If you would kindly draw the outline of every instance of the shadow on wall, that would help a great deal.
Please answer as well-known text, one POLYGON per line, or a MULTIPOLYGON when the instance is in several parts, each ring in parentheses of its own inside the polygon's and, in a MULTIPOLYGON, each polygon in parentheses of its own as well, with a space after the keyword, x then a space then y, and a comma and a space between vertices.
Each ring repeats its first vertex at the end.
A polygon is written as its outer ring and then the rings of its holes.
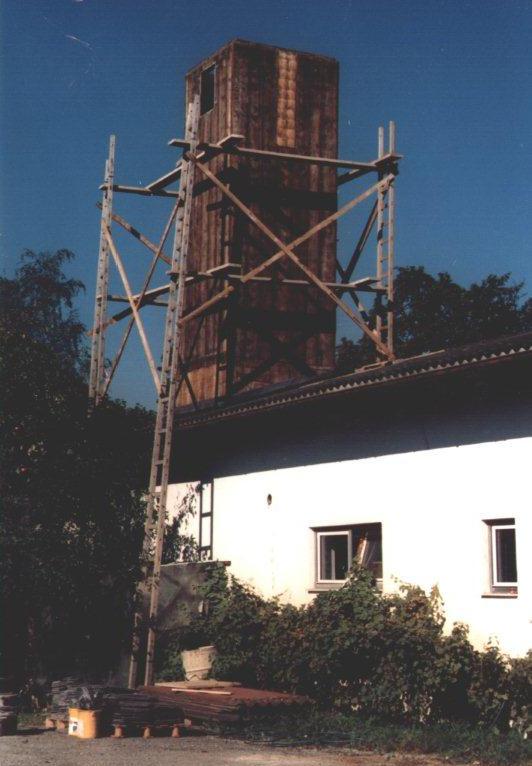
POLYGON ((532 365, 528 363, 432 377, 424 380, 408 380, 394 385, 354 391, 340 396, 324 396, 306 404, 293 405, 188 430, 176 443, 172 482, 191 481, 202 475, 205 479, 290 467, 364 458, 532 436, 532 391, 529 383, 532 365))

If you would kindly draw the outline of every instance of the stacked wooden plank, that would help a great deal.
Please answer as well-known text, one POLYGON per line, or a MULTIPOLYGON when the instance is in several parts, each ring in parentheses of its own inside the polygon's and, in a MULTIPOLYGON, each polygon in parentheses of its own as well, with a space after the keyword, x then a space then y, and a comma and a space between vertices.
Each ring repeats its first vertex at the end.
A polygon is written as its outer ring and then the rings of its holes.
POLYGON ((18 694, 14 692, 14 688, 7 678, 0 678, 0 736, 2 736, 16 733, 18 718, 17 714, 20 708, 20 699, 18 694))
POLYGON ((51 704, 48 714, 48 718, 53 721, 58 720, 64 721, 68 719, 68 709, 77 705, 79 700, 80 690, 83 679, 79 676, 70 676, 52 681, 51 688, 51 704))
POLYGON ((172 726, 183 721, 183 715, 177 698, 159 699, 151 695, 125 688, 93 683, 83 683, 80 678, 71 677, 52 682, 52 705, 48 716, 51 721, 68 721, 68 708, 98 709, 103 711, 103 724, 123 727, 127 729, 150 726, 172 726))
POLYGON ((183 713, 176 698, 160 699, 150 694, 128 690, 107 690, 103 696, 103 706, 114 726, 121 726, 131 729, 148 726, 172 726, 183 721, 183 713))
POLYGON ((253 718, 266 716, 282 709, 301 708, 310 704, 310 700, 303 696, 272 691, 253 689, 237 686, 225 686, 221 688, 195 688, 182 684, 173 686, 158 686, 141 687, 139 691, 152 695, 159 700, 175 700, 183 712, 185 718, 198 723, 202 722, 239 723, 253 718))

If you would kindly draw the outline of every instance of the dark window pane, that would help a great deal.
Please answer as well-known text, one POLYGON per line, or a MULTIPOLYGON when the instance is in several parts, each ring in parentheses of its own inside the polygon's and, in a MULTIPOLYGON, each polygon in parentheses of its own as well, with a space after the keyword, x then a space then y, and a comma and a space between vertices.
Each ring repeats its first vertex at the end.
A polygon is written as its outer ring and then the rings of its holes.
POLYGON ((517 582, 516 552, 515 537, 515 529, 510 528, 506 529, 499 529, 495 530, 496 546, 496 557, 497 581, 501 583, 513 583, 517 582))
POLYGON ((346 579, 349 567, 348 540, 348 536, 344 534, 335 535, 322 535, 320 538, 320 580, 341 580, 346 579))
POLYGON ((353 546, 354 556, 360 565, 370 570, 376 579, 382 579, 382 528, 380 522, 379 524, 361 525, 353 528, 353 546))
POLYGON ((200 113, 203 114, 210 110, 214 107, 215 97, 215 65, 214 65, 202 71, 201 76, 200 107, 200 113))

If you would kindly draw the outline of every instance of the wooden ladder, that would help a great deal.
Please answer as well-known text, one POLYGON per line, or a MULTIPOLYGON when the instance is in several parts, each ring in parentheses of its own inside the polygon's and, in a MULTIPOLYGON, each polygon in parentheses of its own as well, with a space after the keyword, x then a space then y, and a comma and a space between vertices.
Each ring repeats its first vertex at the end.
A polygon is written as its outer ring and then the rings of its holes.
MULTIPOLYGON (((194 164, 187 158, 188 152, 195 153, 198 139, 199 96, 189 106, 187 114, 186 137, 191 146, 182 159, 179 195, 179 207, 177 212, 174 244, 170 272, 170 287, 166 317, 162 359, 160 392, 158 399, 144 535, 143 552, 144 570, 143 574, 144 588, 148 586, 150 597, 148 631, 146 650, 145 685, 153 685, 154 656, 159 595, 159 585, 167 507, 167 497, 178 379, 180 371, 179 354, 182 340, 180 322, 183 312, 194 173, 194 164)), ((138 654, 140 647, 140 635, 141 615, 138 607, 135 618, 132 652, 130 660, 129 685, 134 688, 137 680, 138 654)))
MULTIPOLYGON (((393 355, 393 314, 394 254, 395 190, 392 181, 387 188, 381 188, 377 194, 377 272, 378 286, 385 291, 385 306, 382 307, 380 295, 377 307, 376 329, 380 340, 393 355)), ((392 121, 389 126, 388 153, 395 153, 395 125, 392 121)), ((379 128, 378 149, 379 158, 384 157, 384 128, 379 128)), ((378 178, 383 178, 381 173, 378 178)))
POLYGON ((91 356, 89 380, 89 413, 99 404, 103 393, 105 358, 105 336, 104 329, 107 317, 107 311, 109 275, 109 248, 105 234, 106 227, 110 229, 112 218, 112 212, 115 154, 115 136, 111 134, 108 158, 105 165, 104 186, 101 217, 101 224, 97 276, 94 321, 93 325, 94 329, 91 340, 91 356))

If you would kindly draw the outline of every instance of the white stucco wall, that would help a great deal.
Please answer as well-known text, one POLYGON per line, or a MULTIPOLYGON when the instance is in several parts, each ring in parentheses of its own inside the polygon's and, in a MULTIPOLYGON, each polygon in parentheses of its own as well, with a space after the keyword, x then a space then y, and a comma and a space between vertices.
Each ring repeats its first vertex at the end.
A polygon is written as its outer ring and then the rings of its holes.
MULTIPOLYGON (((416 584, 428 589, 437 584, 443 597, 448 623, 463 621, 470 625, 472 641, 480 647, 493 637, 504 651, 512 655, 523 655, 532 645, 532 517, 529 475, 532 470, 532 437, 505 441, 262 472, 214 479, 214 558, 232 561, 231 572, 255 586, 265 596, 280 595, 283 600, 298 604, 311 600, 315 574, 314 537, 310 527, 382 522, 383 548, 383 591, 394 591, 400 582, 416 584), (517 538, 518 598, 482 598, 488 592, 489 566, 486 520, 515 517, 517 538)), ((181 490, 173 484, 170 495, 174 499, 181 490)), ((192 521, 191 530, 197 530, 197 520, 192 521)))

